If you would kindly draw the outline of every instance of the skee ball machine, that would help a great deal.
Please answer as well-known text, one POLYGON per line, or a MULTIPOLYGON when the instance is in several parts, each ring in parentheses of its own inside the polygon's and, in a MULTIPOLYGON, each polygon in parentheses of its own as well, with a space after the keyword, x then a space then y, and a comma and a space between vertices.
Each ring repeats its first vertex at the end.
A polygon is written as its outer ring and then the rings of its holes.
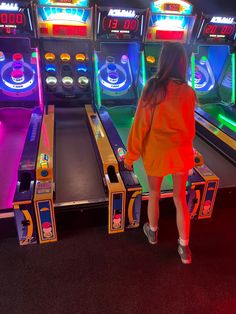
POLYGON ((6 162, 0 162, 1 191, 0 198, 1 207, 6 208, 10 208, 14 205, 14 211, 19 241, 21 245, 29 244, 38 242, 38 234, 37 223, 40 224, 37 220, 34 204, 34 194, 36 175, 36 166, 43 110, 42 92, 40 79, 39 60, 39 55, 35 43, 36 36, 31 1, 25 1, 11 2, 7 1, 0 4, 0 45, 1 49, 0 56, 0 121, 1 134, 0 153, 0 158, 6 162))
MULTIPOLYGON (((193 14, 193 6, 190 2, 181 0, 173 0, 169 1, 163 0, 159 0, 151 2, 150 16, 146 36, 144 52, 145 54, 144 60, 145 60, 144 75, 142 75, 146 80, 157 73, 157 67, 162 45, 165 42, 178 42, 184 44, 189 60, 191 53, 191 39, 192 33, 196 19, 196 15, 193 14)), ((199 152, 195 148, 195 167, 192 174, 189 178, 187 190, 188 194, 187 196, 189 211, 192 219, 211 218, 214 202, 218 187, 219 180, 211 170, 207 166, 203 164, 203 158, 199 152)), ((173 190, 173 185, 171 176, 166 176, 162 190, 173 190)))
MULTIPOLYGON (((147 10, 139 9, 132 9, 108 7, 99 7, 95 6, 95 43, 96 47, 94 56, 96 91, 95 96, 97 109, 103 125, 110 142, 119 165, 120 173, 126 188, 126 201, 125 224, 126 228, 134 228, 139 226, 142 194, 142 188, 135 173, 124 168, 123 159, 126 149, 125 144, 127 139, 133 116, 135 112, 138 99, 138 93, 137 89, 138 79, 138 75, 141 64, 141 53, 146 24, 147 14, 147 10)), ((114 210, 110 215, 110 226, 120 213, 114 210)))
POLYGON ((71 208, 75 210, 81 208, 85 209, 93 207, 97 209, 108 205, 109 213, 114 212, 114 216, 109 216, 108 233, 124 232, 125 223, 124 218, 124 212, 126 196, 126 190, 119 173, 118 164, 97 112, 93 110, 93 57, 92 34, 93 10, 88 5, 88 1, 58 1, 40 0, 37 8, 38 26, 38 32, 40 39, 41 64, 43 79, 45 101, 49 110, 54 105, 55 118, 54 147, 55 163, 54 167, 55 175, 55 200, 54 204, 58 211, 66 211, 71 208))
POLYGON ((236 90, 235 75, 236 68, 235 61, 236 27, 236 17, 206 15, 202 14, 194 44, 194 52, 192 55, 192 64, 189 73, 189 82, 195 90, 198 97, 198 105, 195 112, 197 131, 205 140, 209 142, 236 165, 236 113, 235 94, 236 90))
MULTIPOLYGON (((36 8, 39 43, 41 59, 41 68, 45 102, 47 110, 45 116, 51 116, 50 133, 54 138, 54 145, 53 149, 54 165, 55 193, 54 206, 62 208, 75 205, 77 206, 83 201, 82 197, 89 201, 91 197, 82 192, 86 189, 77 186, 82 178, 86 177, 86 166, 80 164, 81 155, 80 150, 81 137, 89 136, 84 128, 85 121, 84 103, 92 103, 92 50, 91 46, 92 32, 92 9, 88 7, 88 1, 61 1, 39 0, 36 8)), ((90 152, 86 151, 89 156, 90 152)))

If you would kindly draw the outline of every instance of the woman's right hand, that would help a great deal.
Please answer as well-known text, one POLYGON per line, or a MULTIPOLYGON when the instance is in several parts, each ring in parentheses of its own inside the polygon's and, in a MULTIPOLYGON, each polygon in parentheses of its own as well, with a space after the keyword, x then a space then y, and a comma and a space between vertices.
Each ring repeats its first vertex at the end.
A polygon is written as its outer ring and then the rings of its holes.
POLYGON ((124 165, 125 169, 129 170, 130 171, 134 170, 133 169, 133 165, 130 165, 124 162, 124 165))

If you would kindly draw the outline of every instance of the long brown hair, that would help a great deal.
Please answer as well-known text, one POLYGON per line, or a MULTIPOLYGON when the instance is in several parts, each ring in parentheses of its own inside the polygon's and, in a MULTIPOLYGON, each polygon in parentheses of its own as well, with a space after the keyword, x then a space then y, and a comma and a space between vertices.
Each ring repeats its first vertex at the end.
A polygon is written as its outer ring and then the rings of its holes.
POLYGON ((142 98, 144 102, 144 105, 150 106, 154 106, 158 104, 164 100, 166 96, 167 88, 168 83, 170 79, 175 79, 178 84, 186 83, 185 79, 187 67, 187 58, 185 50, 183 45, 179 43, 164 43, 161 52, 158 63, 158 70, 156 75, 150 78, 145 86, 142 94, 142 98))

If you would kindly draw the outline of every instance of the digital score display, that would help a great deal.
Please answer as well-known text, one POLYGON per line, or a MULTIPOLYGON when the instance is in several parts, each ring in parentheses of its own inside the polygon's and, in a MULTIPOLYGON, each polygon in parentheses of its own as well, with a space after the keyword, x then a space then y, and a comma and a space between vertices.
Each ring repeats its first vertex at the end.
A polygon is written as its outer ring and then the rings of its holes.
POLYGON ((184 31, 177 31, 161 30, 157 30, 156 33, 156 39, 159 41, 178 41, 182 42, 184 38, 184 31))
POLYGON ((0 35, 3 36, 15 36, 13 37, 25 35, 28 36, 33 35, 34 31, 32 26, 31 11, 30 7, 26 4, 26 7, 22 7, 16 6, 15 5, 14 10, 9 7, 9 10, 0 6, 0 35))
POLYGON ((164 3, 164 11, 179 12, 181 11, 181 7, 180 4, 176 3, 164 3))
POLYGON ((226 36, 233 39, 233 38, 235 31, 235 25, 231 25, 225 24, 227 25, 221 24, 212 24, 210 23, 206 25, 203 31, 204 36, 210 36, 212 35, 217 36, 217 35, 225 37, 226 36))
POLYGON ((117 39, 115 40, 124 39, 136 39, 140 40, 143 35, 143 31, 145 15, 145 10, 129 10, 119 9, 99 8, 97 16, 98 16, 97 34, 97 38, 102 39, 117 39))
POLYGON ((91 9, 83 8, 59 7, 55 7, 47 6, 45 7, 38 7, 38 30, 40 37, 59 37, 63 38, 69 36, 73 38, 81 38, 85 39, 91 37, 91 20, 92 18, 91 9))
POLYGON ((165 41, 185 43, 189 42, 196 16, 187 16, 172 14, 152 14, 150 18, 147 32, 146 39, 149 42, 160 42, 165 41))
POLYGON ((81 26, 71 25, 73 26, 67 25, 53 25, 53 35, 56 36, 65 36, 82 37, 86 37, 87 35, 87 27, 85 26, 81 26))
POLYGON ((212 17, 208 17, 203 20, 202 26, 197 38, 198 41, 213 41, 226 43, 229 42, 233 42, 235 41, 236 31, 236 22, 234 18, 228 18, 212 17), (218 21, 219 22, 214 22, 214 21, 218 21))
POLYGON ((133 18, 118 18, 104 17, 102 26, 104 32, 109 32, 115 30, 115 31, 117 30, 122 32, 129 31, 133 32, 137 31, 139 26, 139 22, 137 19, 133 18))
POLYGON ((183 15, 191 15, 193 11, 193 5, 189 2, 185 0, 158 0, 154 1, 151 1, 151 12, 153 13, 157 13, 161 14, 162 13, 166 14, 169 13, 173 13, 183 15))
POLYGON ((73 0, 53 0, 53 3, 58 4, 73 4, 73 0))
POLYGON ((23 13, 7 12, 0 12, 0 25, 5 25, 20 26, 25 25, 25 15, 23 13))

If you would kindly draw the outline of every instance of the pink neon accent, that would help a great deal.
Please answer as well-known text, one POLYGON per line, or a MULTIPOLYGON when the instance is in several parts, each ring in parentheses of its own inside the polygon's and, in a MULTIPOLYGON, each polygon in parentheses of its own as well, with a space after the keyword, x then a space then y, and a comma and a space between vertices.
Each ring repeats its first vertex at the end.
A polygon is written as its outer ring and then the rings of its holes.
POLYGON ((25 139, 27 135, 28 127, 30 121, 32 110, 17 108, 1 108, 0 113, 0 120, 3 122, 0 126, 0 187, 1 185, 0 194, 0 210, 5 209, 12 208, 12 200, 13 200, 17 182, 17 177, 19 164, 22 152, 24 147, 25 139))
POLYGON ((39 97, 40 107, 42 111, 42 113, 44 108, 43 99, 42 83, 40 72, 39 57, 39 53, 38 48, 35 48, 36 50, 37 67, 38 77, 38 83, 39 93, 39 97))

